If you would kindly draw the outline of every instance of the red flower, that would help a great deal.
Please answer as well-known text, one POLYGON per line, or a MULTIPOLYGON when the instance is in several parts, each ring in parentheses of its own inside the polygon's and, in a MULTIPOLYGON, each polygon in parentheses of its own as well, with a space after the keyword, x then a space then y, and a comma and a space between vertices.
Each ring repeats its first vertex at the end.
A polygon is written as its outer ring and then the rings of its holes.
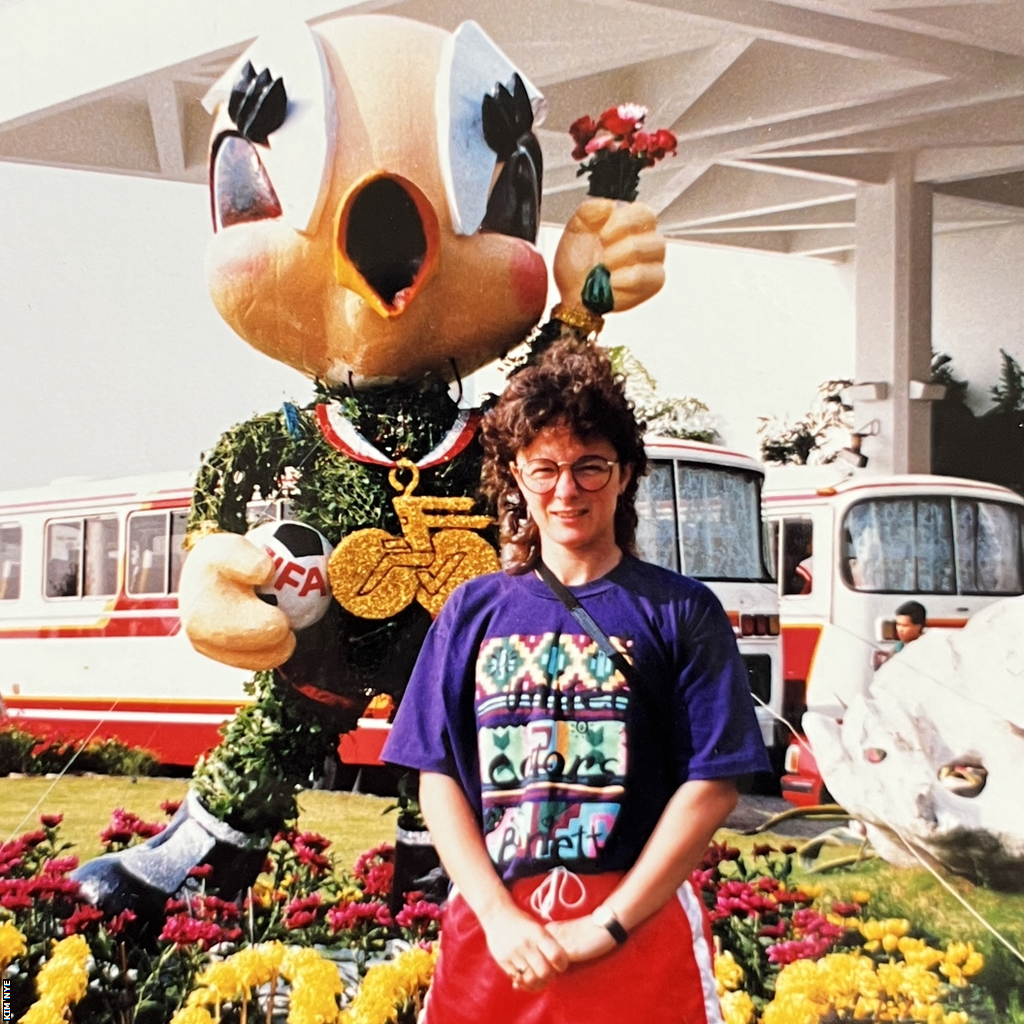
POLYGON ((32 908, 33 904, 31 883, 27 880, 0 880, 0 907, 10 910, 27 910, 32 908))
POLYGON ((42 830, 38 830, 32 832, 23 834, 19 840, 27 849, 32 849, 48 839, 46 832, 42 830))
POLYGON ((109 826, 100 833, 100 838, 103 843, 108 846, 116 844, 122 846, 129 844, 137 836, 143 839, 147 839, 162 832, 167 826, 162 823, 155 823, 145 822, 138 816, 121 808, 117 808, 113 811, 109 826))
POLYGON ((87 905, 79 905, 74 911, 64 922, 64 934, 68 936, 82 932, 91 924, 103 919, 103 912, 94 907, 87 905))
POLYGON ((843 917, 850 917, 857 916, 861 910, 861 906, 855 902, 833 902, 832 907, 833 912, 843 917))
POLYGON ((47 860, 43 868, 43 874, 56 875, 64 874, 75 869, 78 865, 79 861, 78 857, 72 855, 66 857, 47 860))
POLYGON ((334 933, 345 930, 352 930, 365 926, 372 928, 377 926, 390 927, 393 923, 388 906, 379 900, 370 902, 354 902, 331 908, 327 914, 327 922, 334 933))
POLYGON ((288 929, 299 929, 308 927, 316 922, 321 904, 321 898, 319 893, 314 893, 306 897, 298 898, 287 905, 284 914, 284 926, 288 929))
POLYGON ((136 914, 129 909, 125 910, 109 919, 105 924, 106 931, 111 935, 118 935, 122 933, 128 925, 136 920, 136 914))
POLYGON ((422 933, 428 930, 441 916, 441 908, 433 903, 422 899, 412 900, 412 896, 421 894, 409 893, 407 897, 407 902, 395 917, 395 922, 400 928, 413 930, 422 933))
POLYGON ((212 864, 199 864, 191 868, 188 872, 187 877, 203 879, 208 879, 213 873, 214 868, 212 864))
POLYGON ((166 800, 160 803, 161 808, 169 817, 173 817, 180 807, 182 801, 178 800, 166 800))
POLYGON ((573 122, 569 129, 569 133, 575 144, 572 156, 574 160, 584 160, 587 154, 586 146, 598 131, 598 124, 588 115, 584 115, 573 122))
POLYGON ((646 108, 636 104, 621 104, 603 111, 598 120, 598 126, 605 129, 616 136, 628 138, 642 125, 647 114, 646 108))
POLYGON ((64 816, 63 814, 45 814, 40 817, 40 821, 43 826, 47 828, 55 828, 61 824, 64 816))

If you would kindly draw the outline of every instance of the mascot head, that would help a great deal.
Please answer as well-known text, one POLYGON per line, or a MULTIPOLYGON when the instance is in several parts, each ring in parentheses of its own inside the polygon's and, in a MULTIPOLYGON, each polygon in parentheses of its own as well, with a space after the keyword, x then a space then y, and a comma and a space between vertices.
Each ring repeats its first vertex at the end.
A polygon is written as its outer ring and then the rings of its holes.
POLYGON ((311 27, 301 23, 282 26, 257 40, 213 88, 204 102, 215 115, 209 166, 214 235, 207 251, 207 279, 213 301, 226 322, 253 347, 329 385, 362 386, 469 374, 521 341, 542 315, 548 272, 534 244, 538 227, 542 169, 540 149, 533 133, 543 106, 538 92, 473 21, 450 33, 418 22, 386 17, 343 17, 311 27))

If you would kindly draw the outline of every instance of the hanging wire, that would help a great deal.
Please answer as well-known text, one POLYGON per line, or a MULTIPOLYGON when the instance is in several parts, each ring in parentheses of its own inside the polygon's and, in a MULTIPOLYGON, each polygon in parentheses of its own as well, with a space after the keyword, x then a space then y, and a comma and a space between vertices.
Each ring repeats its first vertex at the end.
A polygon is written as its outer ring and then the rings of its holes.
MULTIPOLYGON (((946 890, 1002 944, 1024 963, 1024 954, 943 878, 940 874, 920 853, 913 840, 908 838, 894 825, 885 819, 880 817, 880 823, 892 832, 923 867, 927 869, 946 890)), ((974 696, 970 696, 956 692, 948 683, 915 665, 906 665, 906 670, 915 672, 929 682, 990 713, 1001 715, 1000 711, 974 696)), ((772 718, 787 728, 800 746, 813 756, 813 752, 805 736, 787 719, 773 710, 763 699, 752 693, 754 700, 764 708, 772 718)), ((832 624, 834 628, 848 635, 872 650, 878 649, 870 642, 846 627, 832 624)))

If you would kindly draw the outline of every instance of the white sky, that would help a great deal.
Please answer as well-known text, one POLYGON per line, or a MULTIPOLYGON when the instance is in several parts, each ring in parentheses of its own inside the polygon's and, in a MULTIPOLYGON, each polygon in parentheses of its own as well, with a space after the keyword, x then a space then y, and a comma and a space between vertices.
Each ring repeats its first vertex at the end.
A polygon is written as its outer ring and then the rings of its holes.
MULTIPOLYGON (((199 186, 0 162, 0 361, 4 391, 0 409, 0 490, 39 485, 64 476, 111 476, 196 467, 200 452, 235 422, 278 407, 283 399, 307 402, 312 392, 304 377, 247 347, 218 317, 206 293, 202 257, 210 229, 206 190, 199 186)), ((670 245, 667 287, 645 307, 609 319, 602 341, 628 344, 655 377, 664 394, 698 396, 719 417, 725 443, 754 453, 757 415, 800 415, 809 407, 819 382, 853 371, 852 271, 822 263, 676 244, 670 245)), ((558 235, 550 229, 541 242, 550 253, 558 235)), ((500 377, 482 374, 483 386, 491 387, 500 377)))
MULTIPOLYGON (((200 186, 0 162, 0 490, 41 485, 66 476, 106 477, 172 469, 195 470, 200 452, 235 422, 277 407, 285 398, 304 404, 312 391, 301 375, 248 348, 217 316, 204 288, 203 253, 210 230, 206 190, 200 186)), ((629 345, 668 395, 693 395, 712 407, 726 444, 754 453, 757 415, 799 415, 807 410, 821 381, 853 372, 853 270, 823 263, 671 244, 667 286, 657 298, 638 310, 609 319, 602 341, 629 345)), ((0 121, 244 38, 266 10, 288 8, 305 18, 338 3, 329 0, 151 0, 141 9, 137 0, 5 0, 0 9, 0 121)), ((500 379, 493 371, 481 373, 481 388, 494 387, 500 379)), ((541 248, 552 254, 557 234, 545 230, 541 248)))

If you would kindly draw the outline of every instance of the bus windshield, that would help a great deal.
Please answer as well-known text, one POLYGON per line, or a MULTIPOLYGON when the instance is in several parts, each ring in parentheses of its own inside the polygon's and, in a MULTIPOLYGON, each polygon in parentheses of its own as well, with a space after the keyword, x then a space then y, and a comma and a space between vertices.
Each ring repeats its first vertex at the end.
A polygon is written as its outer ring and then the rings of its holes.
POLYGON ((854 589, 873 592, 994 595, 1015 595, 1024 593, 1024 565, 1022 561, 1022 536, 1024 532, 1024 509, 999 502, 937 496, 874 499, 855 504, 847 511, 843 524, 842 571, 847 584, 854 589))
POLYGON ((651 460, 649 474, 641 480, 636 503, 639 520, 637 542, 642 558, 690 576, 704 580, 731 581, 763 581, 768 577, 762 559, 762 526, 760 512, 759 477, 753 473, 713 465, 675 460, 651 460))

